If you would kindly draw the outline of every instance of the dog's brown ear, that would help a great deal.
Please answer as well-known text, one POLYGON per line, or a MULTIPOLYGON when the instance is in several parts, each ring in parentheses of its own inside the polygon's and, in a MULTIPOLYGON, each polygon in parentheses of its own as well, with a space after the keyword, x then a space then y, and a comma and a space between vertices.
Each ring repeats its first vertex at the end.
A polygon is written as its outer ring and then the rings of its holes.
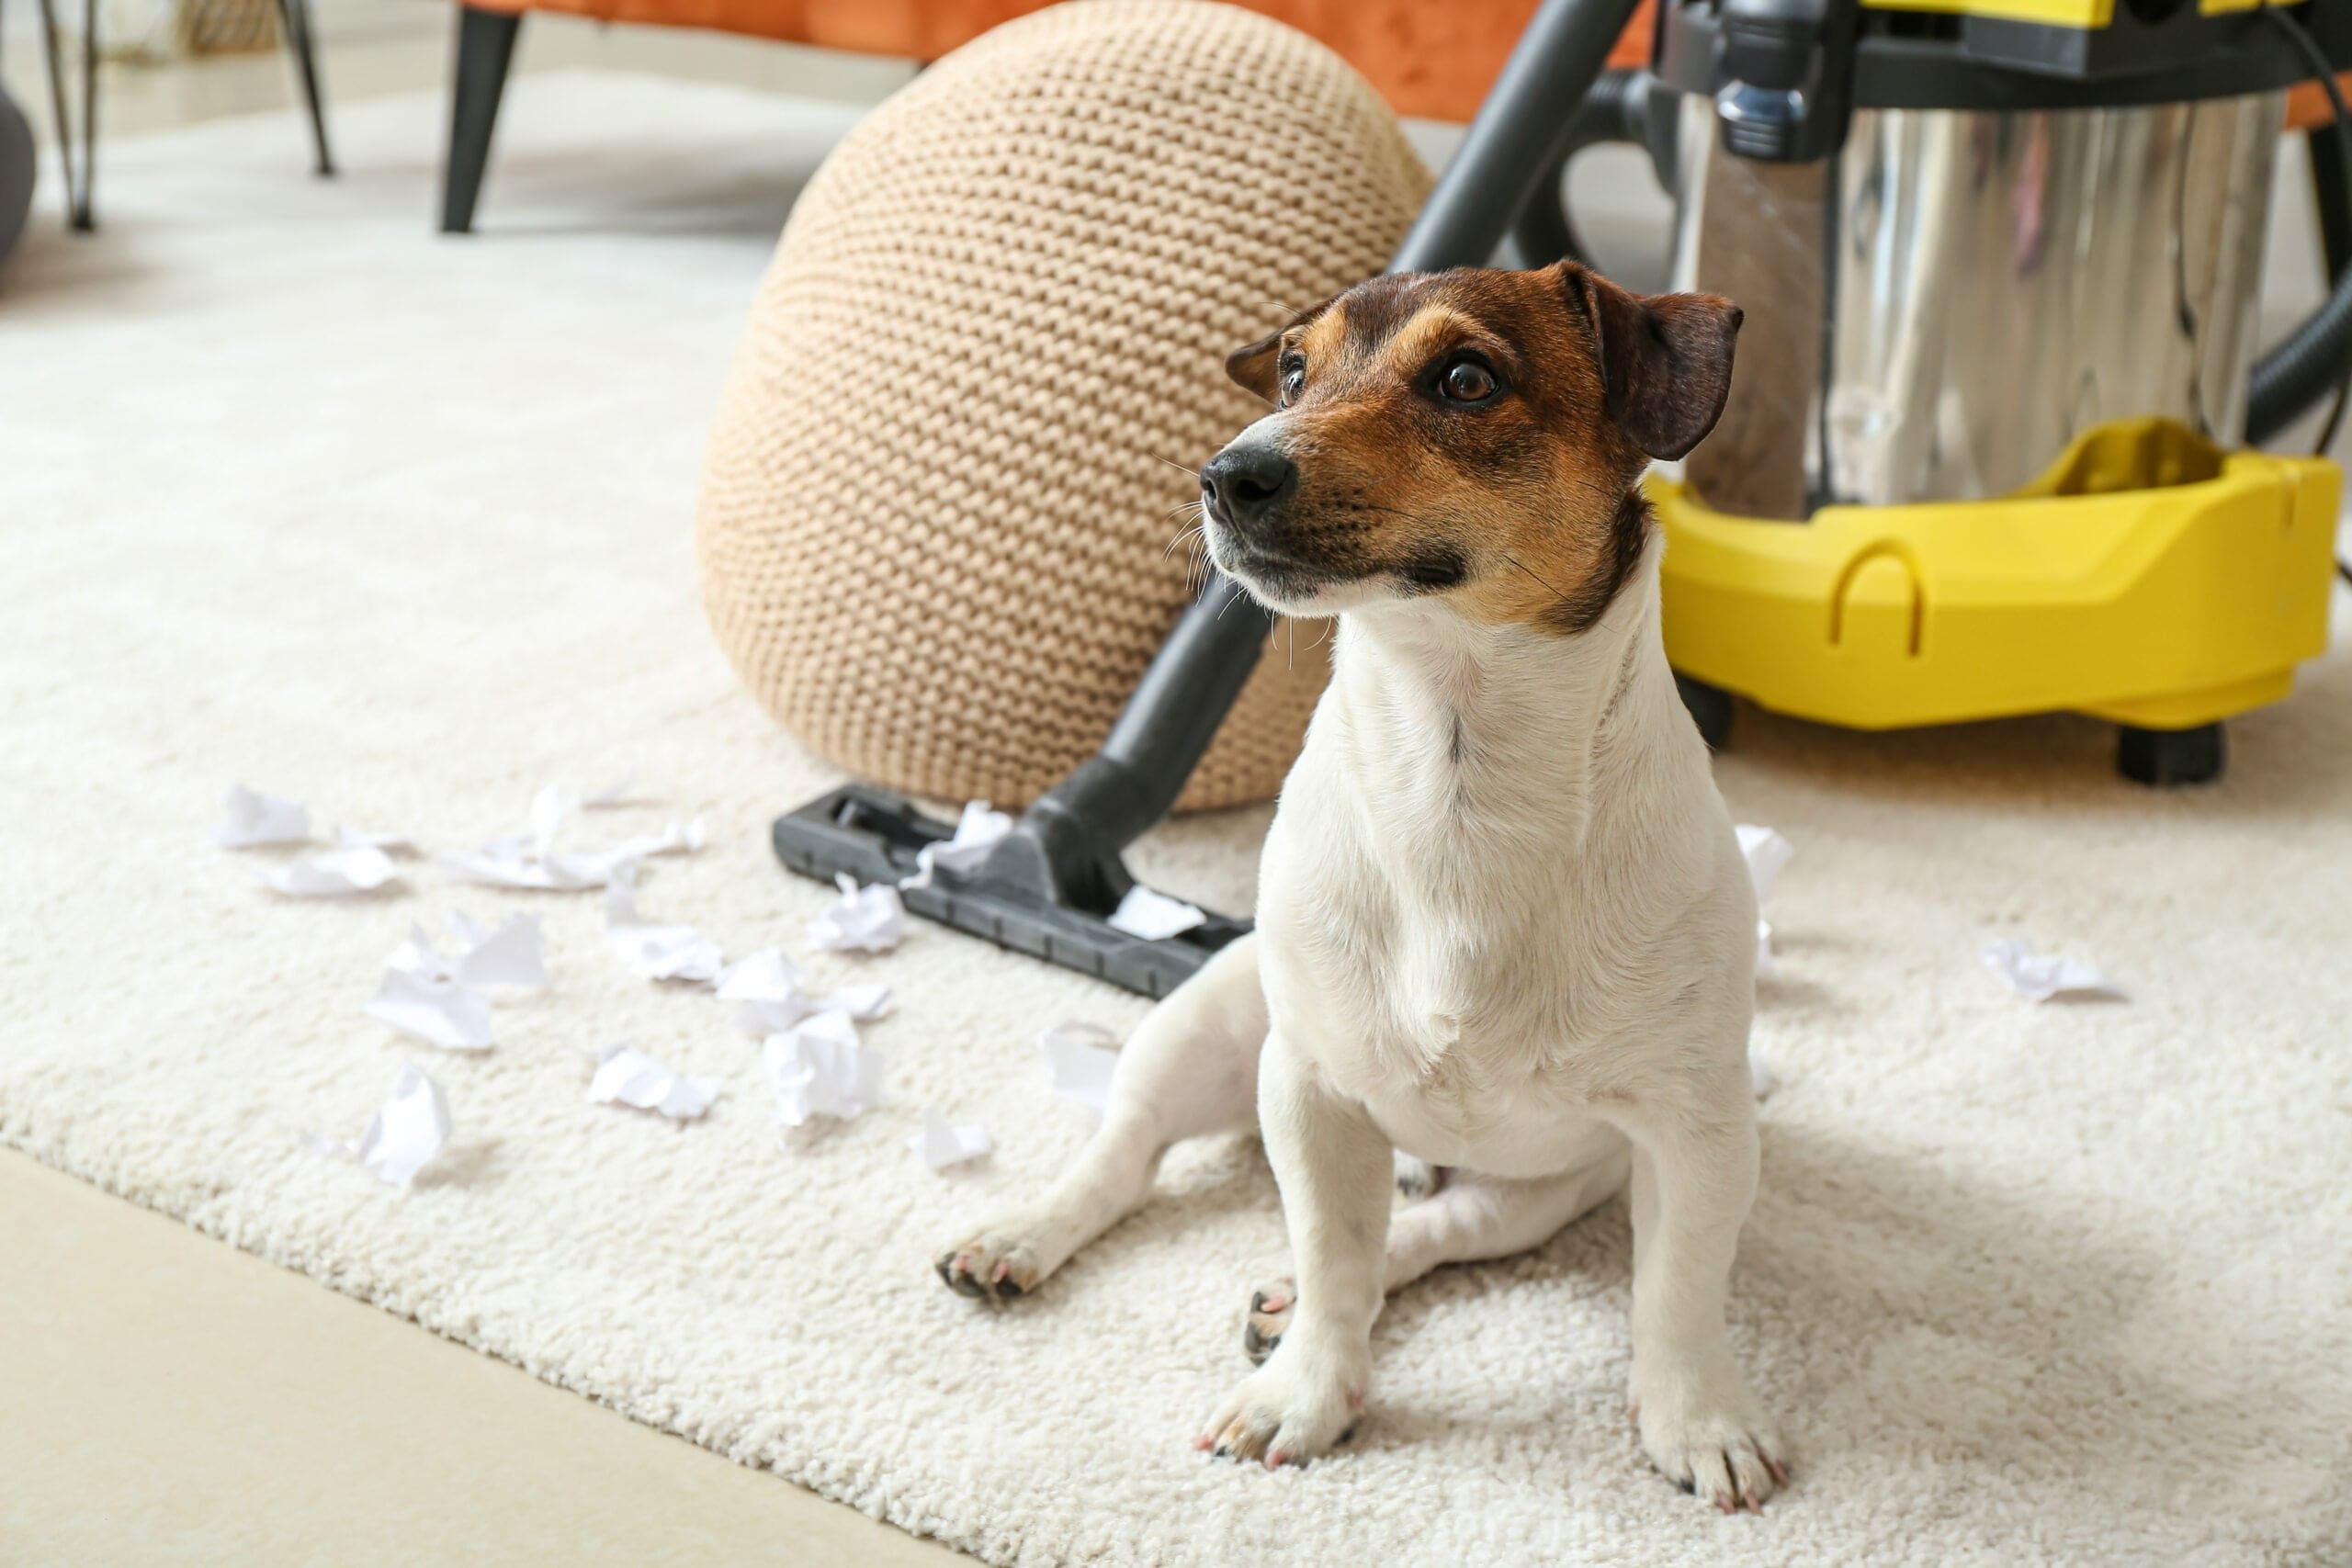
POLYGON ((1686 455, 1713 428, 1724 409, 1731 382, 1735 341, 1744 315, 1739 306, 1712 294, 1635 295, 1586 267, 1565 262, 1558 265, 1570 310, 1582 312, 1593 333, 1611 415, 1642 452, 1654 458, 1675 460, 1686 455))
POLYGON ((1234 381, 1269 403, 1277 401, 1279 363, 1283 341, 1291 333, 1312 322, 1329 308, 1332 300, 1325 299, 1303 310, 1269 336, 1233 351, 1225 360, 1226 372, 1234 381))

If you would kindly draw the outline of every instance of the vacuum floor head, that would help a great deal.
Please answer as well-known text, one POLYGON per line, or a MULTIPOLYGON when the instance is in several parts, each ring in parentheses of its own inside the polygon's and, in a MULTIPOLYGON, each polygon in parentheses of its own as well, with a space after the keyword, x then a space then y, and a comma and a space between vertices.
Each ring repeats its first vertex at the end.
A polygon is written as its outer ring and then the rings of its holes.
MULTIPOLYGON (((1215 915, 1179 935, 1149 942, 1116 929, 1108 919, 1133 881, 1114 856, 1098 863, 1073 856, 1033 811, 978 865, 964 873, 937 869, 927 886, 901 886, 901 900, 911 913, 1152 998, 1164 997, 1228 942, 1250 930, 1250 922, 1215 915)), ((826 881, 845 874, 863 883, 903 883, 916 874, 922 848, 952 840, 953 829, 888 792, 850 784, 776 818, 772 836, 777 859, 794 872, 826 881)))

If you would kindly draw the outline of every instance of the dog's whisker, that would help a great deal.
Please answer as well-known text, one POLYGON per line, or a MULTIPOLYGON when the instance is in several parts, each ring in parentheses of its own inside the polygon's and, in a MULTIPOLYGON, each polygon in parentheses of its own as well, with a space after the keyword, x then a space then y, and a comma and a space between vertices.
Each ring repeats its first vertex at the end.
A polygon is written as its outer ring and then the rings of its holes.
POLYGON ((1198 479, 1200 470, 1159 454, 1147 454, 1156 460, 1198 479))
POLYGON ((1565 600, 1566 596, 1508 552, 1500 552, 1504 559, 1544 587, 1557 599, 1565 600))

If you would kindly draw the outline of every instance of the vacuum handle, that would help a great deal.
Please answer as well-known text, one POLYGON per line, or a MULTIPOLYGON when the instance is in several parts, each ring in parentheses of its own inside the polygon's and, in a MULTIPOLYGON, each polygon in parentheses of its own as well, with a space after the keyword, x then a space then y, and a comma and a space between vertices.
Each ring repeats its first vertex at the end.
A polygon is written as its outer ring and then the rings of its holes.
POLYGON ((1579 107, 1629 21, 1639 0, 1545 0, 1522 34, 1387 270, 1394 273, 1486 265, 1519 214, 1567 145, 1579 107))

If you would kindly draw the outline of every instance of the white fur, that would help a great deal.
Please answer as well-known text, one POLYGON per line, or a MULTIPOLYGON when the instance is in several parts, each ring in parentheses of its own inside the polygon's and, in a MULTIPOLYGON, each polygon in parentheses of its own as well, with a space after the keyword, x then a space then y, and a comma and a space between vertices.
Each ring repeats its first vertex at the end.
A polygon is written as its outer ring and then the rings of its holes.
POLYGON ((1773 1491, 1780 1444, 1733 1360, 1723 1326, 1728 1269, 1756 1183, 1757 1148, 1746 1048, 1752 1001, 1754 900, 1731 825, 1662 653, 1655 541, 1600 624, 1574 638, 1471 623, 1437 597, 1371 599, 1341 615, 1331 674, 1265 844, 1256 935, 1227 949, 1149 1015, 1124 1049, 1103 1126, 1048 1194, 952 1248, 940 1260, 952 1283, 1028 1290, 1141 1200, 1170 1142, 1257 1119, 1283 1193, 1298 1287, 1273 1356, 1219 1404, 1198 1442, 1239 1458, 1298 1461, 1328 1450, 1350 1427, 1370 1383, 1370 1328, 1385 1294, 1443 1262, 1498 1256, 1537 1244, 1630 1181, 1634 1241, 1633 1400, 1644 1445, 1660 1469, 1724 1507, 1758 1504, 1773 1491), (1392 1150, 1450 1169, 1449 1185, 1390 1219, 1392 1150))

